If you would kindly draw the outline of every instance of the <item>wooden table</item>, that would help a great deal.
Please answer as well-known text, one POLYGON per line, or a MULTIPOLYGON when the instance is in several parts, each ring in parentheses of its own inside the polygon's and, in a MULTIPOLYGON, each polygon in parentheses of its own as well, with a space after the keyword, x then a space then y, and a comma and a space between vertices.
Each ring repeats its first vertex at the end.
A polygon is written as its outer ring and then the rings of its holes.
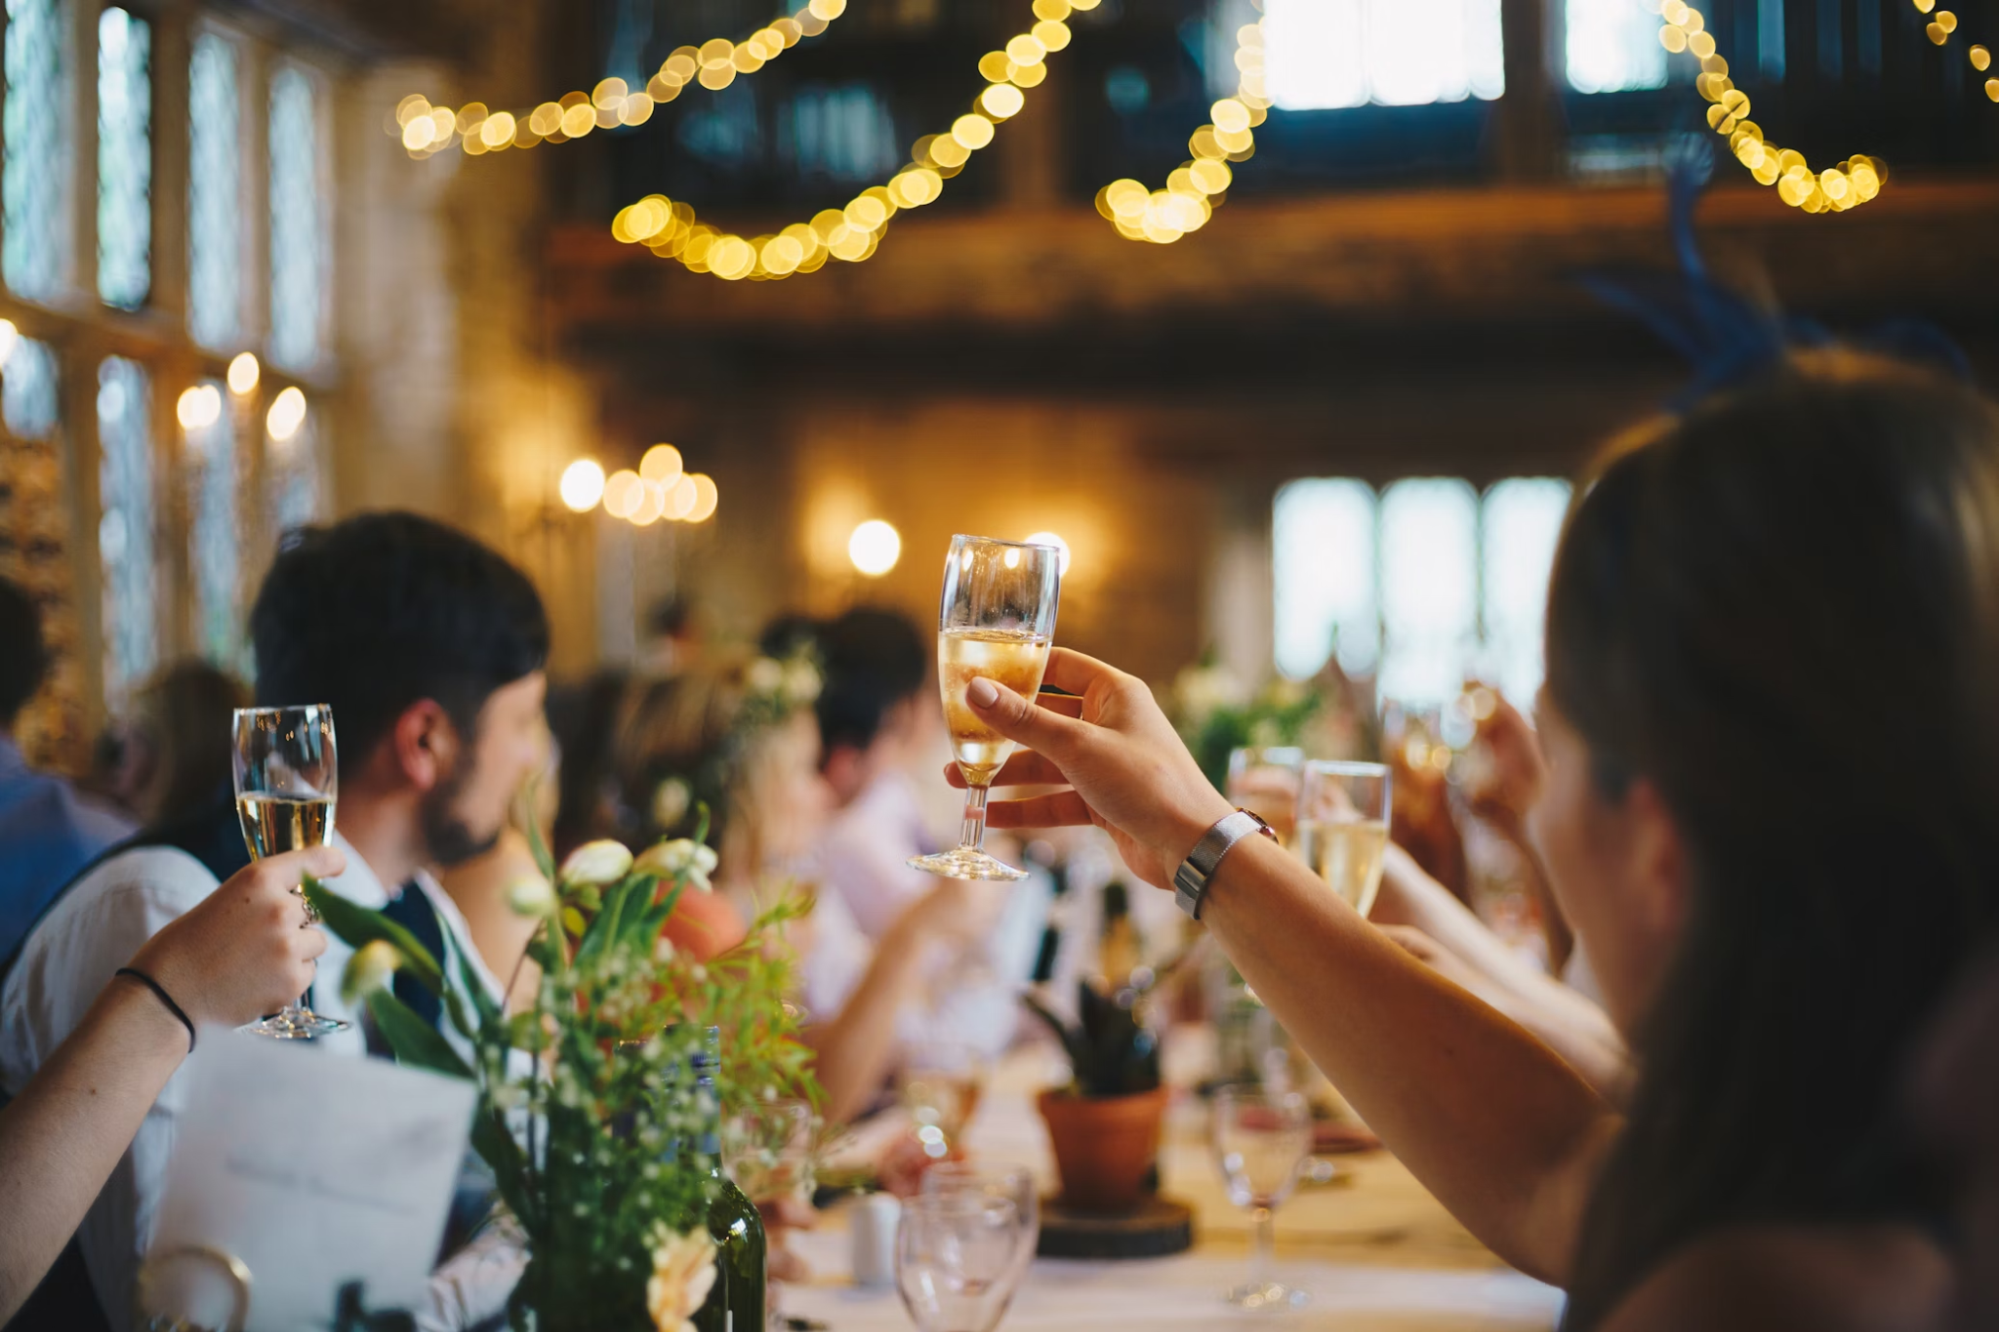
MULTIPOLYGON (((1248 1213, 1229 1204, 1206 1140, 1206 1108, 1190 1094, 1179 1094, 1171 1110, 1161 1160, 1163 1192, 1193 1207, 1197 1239, 1192 1251, 1165 1259, 1130 1261, 1035 1260, 1003 1323, 1006 1329, 1413 1328, 1548 1329, 1560 1316, 1561 1292, 1510 1269, 1470 1236, 1392 1156, 1383 1152, 1338 1157, 1340 1176, 1328 1185, 1303 1188, 1277 1213, 1277 1278, 1312 1293, 1303 1309, 1250 1315, 1232 1309, 1219 1294, 1246 1277, 1250 1231, 1248 1213)), ((892 1288, 862 1289, 851 1284, 844 1208, 835 1208, 818 1231, 797 1236, 792 1245, 815 1269, 814 1281, 783 1288, 781 1309, 840 1329, 908 1328, 911 1322, 892 1288)), ((1008 1058, 997 1072, 966 1135, 977 1157, 1030 1166, 1048 1194, 1056 1185, 1044 1127, 1032 1105, 1032 1092, 1047 1082, 1047 1053, 1031 1050, 1008 1058)), ((1199 1035, 1169 1046, 1169 1080, 1179 1086, 1199 1060, 1199 1035)), ((869 1127, 850 1151, 865 1156, 903 1128, 892 1117, 869 1127)))

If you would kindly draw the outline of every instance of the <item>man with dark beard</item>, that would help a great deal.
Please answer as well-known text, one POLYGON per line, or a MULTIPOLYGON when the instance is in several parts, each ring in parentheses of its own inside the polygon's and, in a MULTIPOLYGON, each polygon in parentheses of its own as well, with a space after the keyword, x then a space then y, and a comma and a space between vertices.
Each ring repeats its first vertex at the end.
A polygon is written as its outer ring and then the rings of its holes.
MULTIPOLYGON (((250 616, 260 705, 331 704, 340 758, 335 841, 346 852, 348 869, 328 886, 360 905, 382 909, 423 866, 449 864, 480 852, 497 840, 513 797, 539 756, 549 627, 529 580, 498 555, 454 529, 405 513, 372 513, 290 535, 273 564, 250 616)), ((0 1000, 0 1082, 18 1090, 64 1039, 114 972, 158 929, 194 906, 248 859, 232 803, 221 793, 213 807, 175 827, 147 831, 88 868, 55 899, 6 968, 0 1000)), ((163 1194, 167 1162, 187 1093, 178 1076, 168 1085, 76 1235, 88 1283, 73 1264, 58 1266, 28 1309, 61 1321, 39 1326, 78 1327, 94 1291, 101 1327, 135 1327, 128 1300, 163 1194)), ((349 948, 331 937, 307 1003, 318 1013, 353 1025, 316 1041, 330 1055, 362 1056, 366 1050, 364 1025, 339 993, 349 948)))

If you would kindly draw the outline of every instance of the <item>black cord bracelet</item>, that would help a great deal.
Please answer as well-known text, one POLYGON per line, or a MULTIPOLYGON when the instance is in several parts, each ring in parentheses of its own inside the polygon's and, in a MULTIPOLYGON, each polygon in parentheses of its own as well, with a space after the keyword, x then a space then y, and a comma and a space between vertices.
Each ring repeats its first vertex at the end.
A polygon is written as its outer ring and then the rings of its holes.
POLYGON ((114 976, 131 977, 146 986, 185 1027, 188 1033, 190 1053, 194 1049, 196 1041, 196 1028, 187 1014, 174 1000, 160 983, 147 973, 131 967, 124 967, 117 970, 114 976))

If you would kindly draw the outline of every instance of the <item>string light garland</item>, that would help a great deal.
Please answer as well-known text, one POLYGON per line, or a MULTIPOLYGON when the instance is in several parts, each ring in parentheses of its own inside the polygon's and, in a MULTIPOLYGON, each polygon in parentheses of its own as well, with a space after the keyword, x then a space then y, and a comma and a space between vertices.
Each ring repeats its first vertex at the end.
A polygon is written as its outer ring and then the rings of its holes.
POLYGON ((707 474, 686 472, 682 454, 673 444, 659 443, 646 450, 638 470, 622 469, 605 478, 594 461, 579 459, 566 468, 561 485, 564 502, 577 512, 587 512, 600 504, 607 514, 643 528, 660 521, 700 524, 715 514, 719 498, 716 484, 707 474), (590 477, 584 469, 597 469, 597 477, 590 477))
POLYGON ((848 0, 812 0, 789 17, 779 19, 740 42, 718 37, 697 46, 683 46, 668 55, 643 89, 632 90, 622 77, 603 78, 589 94, 574 92, 521 112, 491 111, 484 102, 471 101, 456 110, 431 104, 423 94, 411 94, 398 104, 389 132, 399 136, 407 153, 418 160, 457 148, 470 156, 579 139, 595 129, 645 124, 659 104, 672 101, 691 83, 714 91, 727 87, 740 75, 752 74, 806 37, 817 36, 844 13, 848 0))
POLYGON ((1759 125, 1749 119, 1751 100, 1728 79, 1728 63, 1721 55, 1700 11, 1678 0, 1664 0, 1660 41, 1669 53, 1689 52, 1701 61, 1702 73, 1696 78, 1696 88, 1708 103, 1707 124, 1727 140, 1733 154, 1761 185, 1774 186, 1782 202, 1810 213, 1843 212, 1876 198, 1887 178, 1887 169, 1880 160, 1859 154, 1815 174, 1803 154, 1768 141, 1759 125))
MULTIPOLYGON (((1911 0, 1918 12, 1931 17, 1925 29, 1926 36, 1935 46, 1944 47, 1958 28, 1958 19, 1952 11, 1935 9, 1936 0, 1911 0)), ((1984 45, 1974 44, 1968 48, 1967 56, 1973 70, 1983 75, 1992 69, 1992 54, 1984 45)), ((1990 101, 1999 103, 1999 77, 1987 77, 1983 84, 1983 90, 1990 101)))
POLYGON ((1224 198, 1233 178, 1229 163, 1245 161, 1254 154, 1253 129, 1263 123, 1271 104, 1266 94, 1263 27, 1261 20, 1238 28, 1235 62, 1240 74, 1236 95, 1213 103, 1210 123, 1200 126, 1188 140, 1192 158, 1169 174, 1164 188, 1150 191, 1138 180, 1123 177, 1103 187, 1096 196, 1096 210, 1129 240, 1168 245, 1205 225, 1224 198))
POLYGON ((1036 23, 981 59, 977 68, 988 84, 944 132, 922 136, 912 147, 911 160, 884 184, 868 187, 841 209, 824 209, 807 222, 794 222, 774 234, 745 238, 699 221, 691 205, 655 193, 621 209, 613 219, 612 236, 624 244, 643 244, 660 258, 676 260, 691 271, 731 280, 776 280, 820 270, 830 259, 859 264, 874 255, 896 211, 928 205, 941 196, 944 181, 956 176, 975 153, 993 143, 998 125, 1018 114, 1025 106, 1025 92, 1047 79, 1046 56, 1067 48, 1073 38, 1066 21, 1073 12, 1095 9, 1101 0, 1032 0, 1036 23))

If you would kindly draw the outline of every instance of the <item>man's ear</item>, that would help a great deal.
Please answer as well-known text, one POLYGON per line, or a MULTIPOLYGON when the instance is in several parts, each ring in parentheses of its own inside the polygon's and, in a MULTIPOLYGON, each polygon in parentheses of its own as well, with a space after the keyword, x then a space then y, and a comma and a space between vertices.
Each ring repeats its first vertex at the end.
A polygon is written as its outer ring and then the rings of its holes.
POLYGON ((397 717, 390 736, 393 763, 402 779, 420 792, 428 792, 440 784, 457 767, 459 740, 456 730, 444 708, 434 700, 422 699, 410 705, 397 717))

